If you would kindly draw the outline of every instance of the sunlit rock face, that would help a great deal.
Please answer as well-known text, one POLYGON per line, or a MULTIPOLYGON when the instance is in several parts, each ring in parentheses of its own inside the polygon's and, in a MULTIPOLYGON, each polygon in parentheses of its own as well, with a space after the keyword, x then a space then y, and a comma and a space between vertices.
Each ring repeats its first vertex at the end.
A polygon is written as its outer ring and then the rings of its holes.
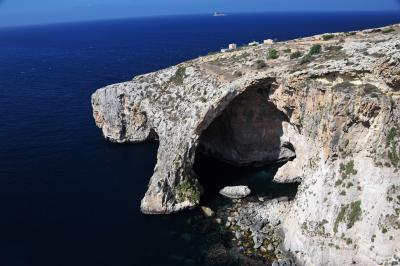
POLYGON ((241 95, 234 99, 218 118, 217 117, 207 129, 202 134, 200 140, 200 150, 205 153, 219 159, 235 165, 254 165, 289 160, 295 157, 295 152, 293 147, 290 143, 282 141, 284 132, 282 124, 287 123, 288 118, 269 101, 269 87, 263 87, 261 86, 247 90, 241 95))
POLYGON ((281 225, 285 235, 284 246, 301 264, 310 265, 386 265, 399 260, 400 244, 400 119, 399 71, 400 61, 400 26, 394 25, 389 28, 349 33, 336 33, 328 42, 317 36, 278 43, 244 48, 232 52, 201 57, 164 70, 136 77, 131 81, 106 87, 95 92, 92 97, 94 118, 107 140, 120 143, 159 140, 157 164, 140 207, 144 213, 165 214, 193 208, 199 204, 200 192, 196 176, 192 169, 197 149, 237 165, 258 164, 295 157, 280 168, 273 180, 279 182, 301 182, 295 199, 290 203, 281 225), (321 45, 321 52, 301 59, 292 59, 289 51, 307 54, 316 43, 321 45), (269 49, 276 49, 279 59, 268 59, 269 49), (259 59, 266 62, 256 69, 252 67, 259 59))

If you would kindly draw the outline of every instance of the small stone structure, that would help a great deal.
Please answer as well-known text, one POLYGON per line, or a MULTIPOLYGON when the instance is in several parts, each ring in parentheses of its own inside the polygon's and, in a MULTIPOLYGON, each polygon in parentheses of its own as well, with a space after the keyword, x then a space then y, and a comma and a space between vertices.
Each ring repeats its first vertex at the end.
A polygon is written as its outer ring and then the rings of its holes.
POLYGON ((227 49, 232 50, 238 49, 237 48, 237 44, 233 43, 232 43, 230 45, 229 43, 229 48, 227 49))
POLYGON ((274 43, 275 42, 271 39, 266 39, 265 41, 264 39, 264 44, 269 44, 269 45, 274 43))
POLYGON ((250 46, 255 46, 259 45, 259 42, 254 41, 252 42, 251 42, 247 45, 250 46))

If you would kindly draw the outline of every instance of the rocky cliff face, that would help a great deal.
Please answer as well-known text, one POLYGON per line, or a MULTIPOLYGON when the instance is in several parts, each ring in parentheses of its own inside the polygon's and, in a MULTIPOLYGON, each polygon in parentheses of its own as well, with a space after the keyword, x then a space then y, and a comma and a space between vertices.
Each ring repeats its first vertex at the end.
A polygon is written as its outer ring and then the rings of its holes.
POLYGON ((241 48, 235 51, 198 58, 164 70, 136 77, 131 81, 106 87, 95 92, 92 97, 93 112, 96 123, 102 130, 106 139, 117 143, 136 142, 159 139, 158 161, 142 204, 142 211, 146 213, 171 213, 195 207, 199 202, 200 191, 196 176, 192 169, 197 149, 220 159, 239 165, 258 164, 293 159, 280 168, 274 179, 278 182, 301 182, 298 193, 287 209, 281 226, 285 235, 284 247, 302 263, 308 265, 365 265, 388 264, 400 258, 400 40, 400 24, 386 28, 305 38, 268 45, 241 48))

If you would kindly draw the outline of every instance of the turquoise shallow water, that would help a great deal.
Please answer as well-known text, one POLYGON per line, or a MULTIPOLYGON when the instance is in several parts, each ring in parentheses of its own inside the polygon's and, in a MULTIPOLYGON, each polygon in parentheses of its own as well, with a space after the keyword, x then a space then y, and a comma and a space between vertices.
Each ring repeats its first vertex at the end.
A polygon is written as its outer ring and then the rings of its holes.
MULTIPOLYGON (((8 266, 21 265, 48 266, 61 265, 179 265, 187 263, 203 262, 201 256, 207 248, 207 239, 193 237, 193 233, 199 232, 206 237, 210 231, 189 221, 197 212, 179 214, 174 216, 145 216, 140 213, 139 206, 155 164, 157 144, 119 145, 108 143, 102 138, 100 130, 95 127, 91 113, 90 96, 96 89, 106 85, 131 79, 135 75, 157 70, 220 49, 232 42, 242 44, 267 38, 282 40, 325 32, 346 31, 385 25, 400 21, 399 13, 277 13, 236 15, 224 17, 198 16, 166 17, 0 29, 0 154, 0 265, 8 266)), ((216 164, 213 169, 201 167, 198 171, 209 194, 204 196, 203 201, 212 204, 219 187, 225 184, 248 182, 256 194, 269 193, 270 198, 285 193, 286 187, 265 184, 274 172, 273 168, 259 169, 235 169, 216 164)))

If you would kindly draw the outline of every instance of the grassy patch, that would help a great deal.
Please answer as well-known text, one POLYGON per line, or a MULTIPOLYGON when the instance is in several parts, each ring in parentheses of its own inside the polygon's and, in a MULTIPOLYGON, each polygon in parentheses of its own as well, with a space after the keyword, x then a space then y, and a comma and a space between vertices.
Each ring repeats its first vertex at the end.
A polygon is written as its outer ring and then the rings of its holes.
POLYGON ((393 28, 389 27, 390 28, 386 28, 381 31, 383 34, 387 34, 395 31, 393 28))
POLYGON ((320 53, 322 48, 321 45, 317 44, 316 44, 312 46, 307 54, 302 57, 299 63, 301 64, 305 64, 311 62, 313 58, 312 57, 312 56, 320 53))
POLYGON ((286 53, 291 53, 291 49, 289 48, 282 50, 286 53))

